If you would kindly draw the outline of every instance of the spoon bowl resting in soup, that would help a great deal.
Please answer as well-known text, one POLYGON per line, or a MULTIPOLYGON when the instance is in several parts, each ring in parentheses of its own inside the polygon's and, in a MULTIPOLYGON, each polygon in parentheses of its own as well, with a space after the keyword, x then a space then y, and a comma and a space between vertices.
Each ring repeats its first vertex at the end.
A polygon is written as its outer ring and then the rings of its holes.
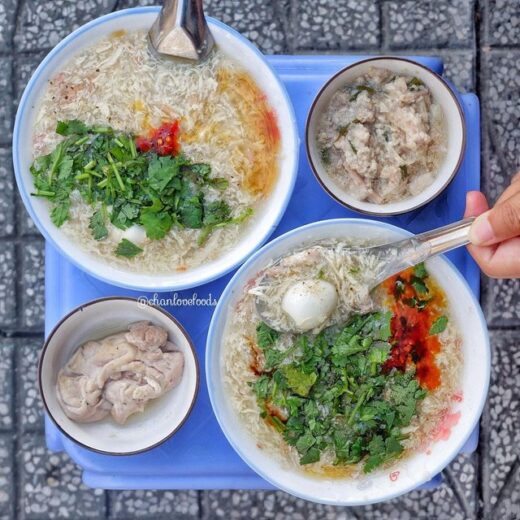
POLYGON ((392 276, 411 267, 417 266, 432 257, 469 243, 469 231, 475 217, 471 217, 446 226, 401 240, 380 245, 349 246, 348 240, 330 244, 315 245, 308 249, 302 249, 278 259, 267 269, 250 292, 255 295, 255 310, 262 320, 277 331, 296 332, 318 331, 323 328, 346 320, 350 314, 365 309, 370 292, 392 276), (335 273, 344 272, 345 280, 339 280, 338 288, 326 279, 324 268, 319 270, 318 277, 293 280, 291 275, 301 266, 303 270, 312 263, 333 266, 335 273), (276 313, 277 307, 283 312, 276 313), (337 289, 341 289, 339 299, 337 289), (342 303, 338 309, 338 299, 342 303))

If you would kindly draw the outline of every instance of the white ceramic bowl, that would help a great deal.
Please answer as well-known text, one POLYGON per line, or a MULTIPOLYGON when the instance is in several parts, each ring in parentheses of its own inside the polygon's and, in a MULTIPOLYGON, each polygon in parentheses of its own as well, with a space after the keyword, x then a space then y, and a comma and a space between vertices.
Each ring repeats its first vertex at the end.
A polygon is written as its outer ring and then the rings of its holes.
POLYGON ((233 29, 214 19, 208 19, 210 29, 217 43, 223 51, 234 58, 255 80, 266 95, 269 103, 277 114, 281 133, 280 174, 273 190, 256 216, 253 226, 232 249, 217 259, 188 271, 157 275, 140 274, 115 267, 83 250, 51 222, 47 200, 29 196, 34 189, 29 167, 32 161, 32 144, 33 126, 40 97, 45 90, 47 81, 55 75, 71 57, 117 29, 147 30, 157 17, 159 7, 141 7, 115 12, 94 20, 79 28, 57 45, 42 62, 30 80, 21 99, 16 116, 13 139, 13 157, 15 173, 22 199, 30 215, 43 235, 71 261, 88 273, 111 284, 138 290, 158 291, 177 290, 194 287, 211 281, 232 270, 264 242, 275 229, 285 210, 293 190, 297 172, 299 144, 296 121, 291 103, 285 88, 257 48, 233 29))
POLYGON ((311 168, 317 179, 330 196, 346 207, 364 214, 380 216, 387 216, 404 213, 421 207, 441 193, 449 184, 456 174, 463 160, 466 140, 466 128, 464 114, 456 95, 443 78, 423 65, 401 57, 378 57, 364 60, 343 69, 333 76, 322 88, 317 95, 309 112, 306 129, 306 148, 311 168), (441 107, 445 117, 447 152, 434 182, 418 195, 396 202, 385 204, 377 204, 357 200, 329 174, 323 164, 316 137, 321 116, 329 104, 333 94, 339 89, 367 72, 372 67, 388 69, 395 73, 416 77, 422 81, 430 90, 434 99, 441 107))
POLYGON ((226 392, 223 380, 224 366, 221 340, 225 333, 228 314, 242 294, 244 286, 273 259, 322 239, 343 238, 373 239, 384 242, 408 236, 408 232, 387 224, 359 219, 337 219, 318 222, 295 229, 269 243, 252 256, 234 276, 221 296, 209 328, 206 352, 206 369, 208 389, 213 409, 223 431, 235 450, 254 471, 278 488, 307 500, 336 505, 361 505, 390 499, 409 491, 428 481, 441 471, 459 452, 478 422, 486 398, 490 372, 490 354, 487 328, 480 307, 463 277, 449 261, 441 257, 428 260, 428 268, 447 295, 452 315, 461 333, 464 361, 461 382, 462 402, 453 402, 452 413, 460 412, 460 419, 453 428, 447 441, 436 441, 426 453, 418 452, 398 462, 390 470, 376 472, 361 484, 357 480, 341 479, 316 479, 284 466, 277 459, 258 447, 256 440, 248 432, 233 409, 226 392), (390 479, 390 472, 399 471, 397 480, 390 479))
POLYGON ((193 344, 187 333, 176 319, 160 308, 145 304, 133 298, 109 297, 92 301, 77 308, 63 318, 49 335, 42 350, 39 367, 39 382, 42 399, 48 415, 66 436, 88 449, 110 455, 127 455, 139 453, 155 447, 170 438, 182 425, 188 417, 195 402, 199 383, 199 368, 193 344), (184 369, 181 383, 159 398, 148 403, 144 411, 129 418, 126 424, 119 425, 109 417, 101 421, 92 423, 76 423, 66 416, 57 400, 56 387, 58 373, 79 347, 89 340, 99 339, 126 329, 130 323, 146 320, 167 330, 169 338, 184 355, 184 369))

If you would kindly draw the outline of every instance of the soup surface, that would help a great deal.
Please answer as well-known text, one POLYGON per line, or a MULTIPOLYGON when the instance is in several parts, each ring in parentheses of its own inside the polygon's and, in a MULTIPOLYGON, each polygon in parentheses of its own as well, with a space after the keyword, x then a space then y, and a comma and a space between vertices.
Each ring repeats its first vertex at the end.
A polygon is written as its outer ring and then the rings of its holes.
MULTIPOLYGON (((462 359, 459 331, 451 319, 449 305, 440 287, 422 264, 391 278, 371 293, 363 290, 363 270, 366 266, 337 262, 337 252, 351 244, 335 242, 327 254, 316 255, 319 244, 292 257, 292 262, 273 262, 249 282, 234 308, 229 311, 223 341, 223 378, 234 410, 259 447, 266 450, 284 465, 315 476, 330 477, 361 477, 377 469, 388 469, 399 459, 416 450, 427 450, 430 444, 442 438, 458 417, 450 412, 452 401, 460 399, 459 386, 462 359), (336 307, 327 306, 328 320, 303 333, 276 331, 276 316, 269 316, 270 327, 258 317, 254 300, 267 292, 261 283, 267 273, 271 282, 277 277, 287 283, 280 286, 280 292, 287 294, 290 286, 304 281, 319 280, 332 285, 337 291, 336 307), (344 293, 351 286, 357 294, 356 299, 344 293)), ((284 324, 288 317, 280 304, 279 323, 284 324)))
POLYGON ((154 58, 149 52, 146 33, 118 31, 75 56, 53 77, 42 97, 34 126, 33 147, 35 179, 43 185, 51 176, 53 184, 40 189, 38 194, 49 199, 51 212, 60 206, 52 220, 84 249, 120 267, 149 274, 186 270, 215 259, 231 249, 251 226, 277 178, 280 139, 276 116, 252 77, 217 47, 208 60, 199 64, 183 64, 154 58), (170 185, 164 181, 167 169, 178 168, 170 185), (68 149, 54 165, 61 143, 68 149), (68 194, 58 195, 64 182, 68 184, 68 194), (95 233, 101 220, 106 229, 95 233), (136 174, 136 155, 142 169, 136 174), (104 154, 89 160, 101 148, 104 154))

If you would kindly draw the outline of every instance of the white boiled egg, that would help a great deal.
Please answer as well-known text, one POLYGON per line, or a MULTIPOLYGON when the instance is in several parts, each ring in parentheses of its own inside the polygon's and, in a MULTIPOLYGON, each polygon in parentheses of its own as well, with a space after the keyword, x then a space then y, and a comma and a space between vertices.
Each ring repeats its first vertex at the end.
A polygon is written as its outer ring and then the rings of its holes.
POLYGON ((142 226, 134 225, 130 227, 125 230, 121 230, 121 229, 109 223, 108 230, 109 234, 109 238, 114 242, 119 243, 122 239, 126 239, 138 246, 144 245, 147 239, 145 230, 142 226))
POLYGON ((138 246, 142 246, 146 241, 147 238, 145 229, 141 226, 137 225, 133 225, 127 229, 122 233, 122 238, 126 239, 138 246))
POLYGON ((337 291, 334 285, 324 280, 315 279, 313 280, 306 280, 297 282, 290 286, 284 295, 282 301, 282 309, 294 322, 297 328, 301 331, 309 331, 323 324, 336 308, 338 299, 337 291))
POLYGON ((108 234, 109 238, 112 242, 119 243, 123 237, 123 230, 111 224, 107 225, 108 230, 108 234))

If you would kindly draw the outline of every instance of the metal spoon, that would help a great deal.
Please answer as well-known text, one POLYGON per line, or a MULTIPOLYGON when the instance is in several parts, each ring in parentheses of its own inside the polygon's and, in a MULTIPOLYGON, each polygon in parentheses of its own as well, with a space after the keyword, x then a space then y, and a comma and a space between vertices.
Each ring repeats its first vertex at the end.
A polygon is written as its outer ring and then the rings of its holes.
POLYGON ((201 61, 208 56, 214 45, 214 40, 208 27, 204 14, 202 0, 164 0, 164 4, 155 22, 149 32, 149 41, 151 49, 163 57, 178 58, 195 61, 201 61))
MULTIPOLYGON (((377 246, 361 248, 355 247, 343 250, 340 254, 349 255, 350 260, 354 256, 359 258, 363 257, 366 259, 373 258, 371 265, 377 265, 376 271, 364 273, 364 280, 369 289, 373 289, 389 277, 439 254, 446 252, 469 243, 469 232, 471 225, 475 218, 471 217, 446 226, 399 241, 377 246)), ((256 310, 259 316, 266 324, 283 332, 298 332, 294 329, 280 330, 280 325, 272 323, 271 317, 273 313, 269 311, 272 300, 255 296, 255 303, 256 310)), ((302 250, 280 258, 272 265, 277 265, 282 261, 286 260, 295 254, 301 254, 302 250)), ((263 286, 271 284, 267 274, 256 284, 263 286)), ((336 250, 335 254, 339 254, 336 250)))

